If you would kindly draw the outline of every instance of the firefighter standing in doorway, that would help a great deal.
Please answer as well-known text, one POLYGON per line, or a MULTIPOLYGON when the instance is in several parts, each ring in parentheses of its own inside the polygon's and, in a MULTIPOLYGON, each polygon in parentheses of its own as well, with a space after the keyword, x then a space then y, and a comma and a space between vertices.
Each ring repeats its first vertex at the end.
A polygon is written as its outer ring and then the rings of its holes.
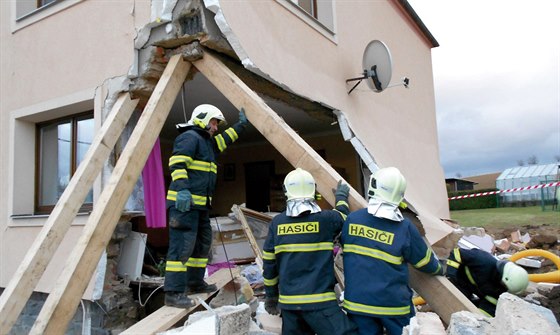
POLYGON ((165 305, 183 308, 191 307, 195 303, 187 295, 197 293, 212 292, 217 289, 214 283, 210 285, 203 281, 211 245, 212 231, 209 218, 209 213, 217 176, 216 156, 233 143, 248 124, 243 108, 239 111, 239 121, 221 134, 217 134, 219 124, 226 121, 218 107, 204 103, 195 108, 188 123, 176 126, 181 133, 177 136, 169 162, 169 167, 172 180, 166 197, 169 217, 169 247, 167 256, 164 286, 165 296, 165 305))
POLYGON ((408 263, 420 271, 435 275, 442 274, 442 268, 437 258, 426 244, 414 224, 403 216, 399 209, 406 189, 406 180, 397 168, 391 167, 378 170, 371 175, 368 191, 369 198, 368 207, 351 213, 347 218, 342 231, 343 257, 345 281, 344 301, 343 305, 350 319, 358 325, 360 334, 383 334, 385 329, 388 335, 400 335, 404 326, 408 325, 415 312, 412 302, 412 291, 409 286, 408 263))
POLYGON ((489 253, 485 251, 477 249, 469 249, 455 248, 451 253, 447 261, 446 274, 447 278, 468 298, 476 305, 483 314, 492 317, 494 316, 498 298, 503 293, 507 291, 513 294, 519 294, 525 291, 529 283, 528 274, 523 268, 508 260, 498 260, 489 253))
POLYGON ((268 313, 275 315, 282 314, 282 334, 312 335, 355 334, 355 328, 338 305, 334 290, 335 282, 333 252, 333 241, 340 231, 345 218, 349 211, 348 203, 349 187, 345 184, 339 183, 335 192, 335 209, 322 211, 315 201, 316 188, 314 179, 310 173, 298 168, 289 173, 284 180, 284 191, 287 198, 287 207, 285 211, 275 216, 270 225, 268 235, 263 248, 263 273, 266 295, 265 308, 268 313))

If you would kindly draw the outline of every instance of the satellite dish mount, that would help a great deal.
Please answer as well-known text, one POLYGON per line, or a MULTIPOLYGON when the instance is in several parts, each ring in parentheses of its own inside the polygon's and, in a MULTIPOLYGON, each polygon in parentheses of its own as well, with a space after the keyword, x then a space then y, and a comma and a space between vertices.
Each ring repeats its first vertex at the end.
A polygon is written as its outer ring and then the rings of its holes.
MULTIPOLYGON (((380 93, 386 88, 396 86, 396 85, 389 86, 392 74, 392 60, 390 52, 386 45, 382 42, 378 40, 372 40, 366 47, 363 55, 362 68, 364 69, 361 77, 351 78, 346 80, 346 84, 353 81, 359 81, 350 89, 349 94, 365 79, 369 88, 375 92, 380 93)), ((405 77, 402 83, 405 87, 408 87, 409 79, 405 77)))

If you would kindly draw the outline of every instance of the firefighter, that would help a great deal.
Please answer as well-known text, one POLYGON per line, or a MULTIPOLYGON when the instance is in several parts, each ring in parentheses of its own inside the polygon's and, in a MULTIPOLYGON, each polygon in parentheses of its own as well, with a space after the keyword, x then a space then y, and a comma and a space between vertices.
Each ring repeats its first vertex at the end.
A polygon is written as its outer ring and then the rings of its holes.
POLYGON ((437 258, 426 244, 414 224, 403 216, 399 209, 402 204, 407 181, 396 167, 388 167, 376 171, 371 175, 368 190, 368 207, 349 214, 342 230, 343 259, 345 280, 344 302, 343 306, 351 320, 357 324, 360 334, 383 334, 385 329, 388 335, 400 335, 404 326, 408 325, 411 317, 415 314, 412 298, 412 291, 408 285, 409 276, 407 263, 424 272, 435 275, 442 274, 442 268, 437 258))
POLYGON ((339 233, 349 209, 347 201, 349 193, 349 186, 340 182, 334 191, 336 204, 334 210, 322 210, 315 201, 316 188, 314 179, 310 173, 298 167, 285 177, 283 187, 287 198, 286 209, 272 220, 263 250, 264 269, 263 274, 266 294, 265 308, 268 313, 274 315, 282 314, 282 335, 299 334, 320 335, 343 334, 355 334, 355 328, 338 305, 334 290, 335 282, 333 253, 334 239, 339 233))
POLYGON ((169 221, 169 247, 167 256, 164 286, 165 296, 165 305, 183 308, 194 306, 194 301, 188 297, 189 294, 211 292, 217 289, 214 283, 210 285, 203 281, 211 245, 212 231, 209 218, 209 214, 217 176, 216 156, 236 140, 248 124, 243 107, 239 113, 239 121, 221 134, 217 134, 218 125, 226 121, 222 113, 215 105, 203 104, 195 108, 188 123, 177 125, 180 135, 175 139, 172 156, 168 162, 172 180, 166 197, 169 221))
POLYGON ((528 274, 523 268, 508 260, 498 260, 489 253, 485 251, 477 249, 471 249, 455 248, 448 257, 446 271, 447 278, 468 298, 476 305, 483 314, 492 317, 494 316, 498 298, 503 293, 507 291, 513 294, 519 294, 525 291, 528 285, 528 274))

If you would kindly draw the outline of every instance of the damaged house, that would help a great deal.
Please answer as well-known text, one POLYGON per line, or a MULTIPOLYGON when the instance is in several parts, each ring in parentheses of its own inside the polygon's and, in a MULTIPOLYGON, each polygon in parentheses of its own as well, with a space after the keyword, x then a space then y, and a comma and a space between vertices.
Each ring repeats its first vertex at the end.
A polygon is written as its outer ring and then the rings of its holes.
MULTIPOLYGON (((75 313, 80 320, 110 288, 102 280, 114 271, 109 243, 116 226, 132 221, 146 225, 145 180, 140 176, 153 147, 159 147, 165 183, 170 183, 167 165, 176 133, 175 125, 186 121, 195 106, 207 102, 220 108, 230 124, 236 122, 239 108, 244 108, 251 125, 235 144, 219 157, 217 191, 214 196, 212 216, 227 216, 233 204, 245 203, 252 210, 264 212, 283 210, 282 180, 295 167, 307 168, 315 177, 326 208, 333 201, 331 190, 341 178, 351 184, 351 210, 362 207, 369 173, 378 167, 397 166, 408 179, 406 199, 421 224, 427 241, 442 255, 453 246, 449 237, 453 230, 441 220, 449 217, 446 189, 438 151, 431 50, 439 45, 406 0, 363 1, 359 2, 287 0, 255 1, 192 0, 114 1, 62 0, 54 1, 0 1, 1 28, 0 167, 0 290, 1 334, 25 322, 20 314, 31 296, 39 300, 34 332, 60 333, 75 325, 69 321, 75 313), (362 75, 364 49, 372 40, 382 41, 391 53, 392 87, 379 92, 347 80, 362 75), (398 81, 407 78, 405 86, 398 81)), ((445 321, 454 310, 473 308, 444 280, 415 275, 413 285, 445 321)))

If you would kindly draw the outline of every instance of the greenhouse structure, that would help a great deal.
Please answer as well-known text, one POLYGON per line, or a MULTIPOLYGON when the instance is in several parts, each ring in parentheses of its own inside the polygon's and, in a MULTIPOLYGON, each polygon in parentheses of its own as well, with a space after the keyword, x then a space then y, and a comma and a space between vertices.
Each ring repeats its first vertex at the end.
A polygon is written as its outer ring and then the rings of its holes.
POLYGON ((559 185, 550 186, 550 184, 560 181, 560 163, 551 163, 551 164, 520 166, 509 168, 503 171, 496 180, 496 188, 501 191, 500 196, 500 203, 505 205, 514 204, 551 205, 558 189, 559 185), (518 188, 522 188, 522 190, 516 191, 509 191, 518 188), (540 187, 536 186, 543 185, 540 187))

